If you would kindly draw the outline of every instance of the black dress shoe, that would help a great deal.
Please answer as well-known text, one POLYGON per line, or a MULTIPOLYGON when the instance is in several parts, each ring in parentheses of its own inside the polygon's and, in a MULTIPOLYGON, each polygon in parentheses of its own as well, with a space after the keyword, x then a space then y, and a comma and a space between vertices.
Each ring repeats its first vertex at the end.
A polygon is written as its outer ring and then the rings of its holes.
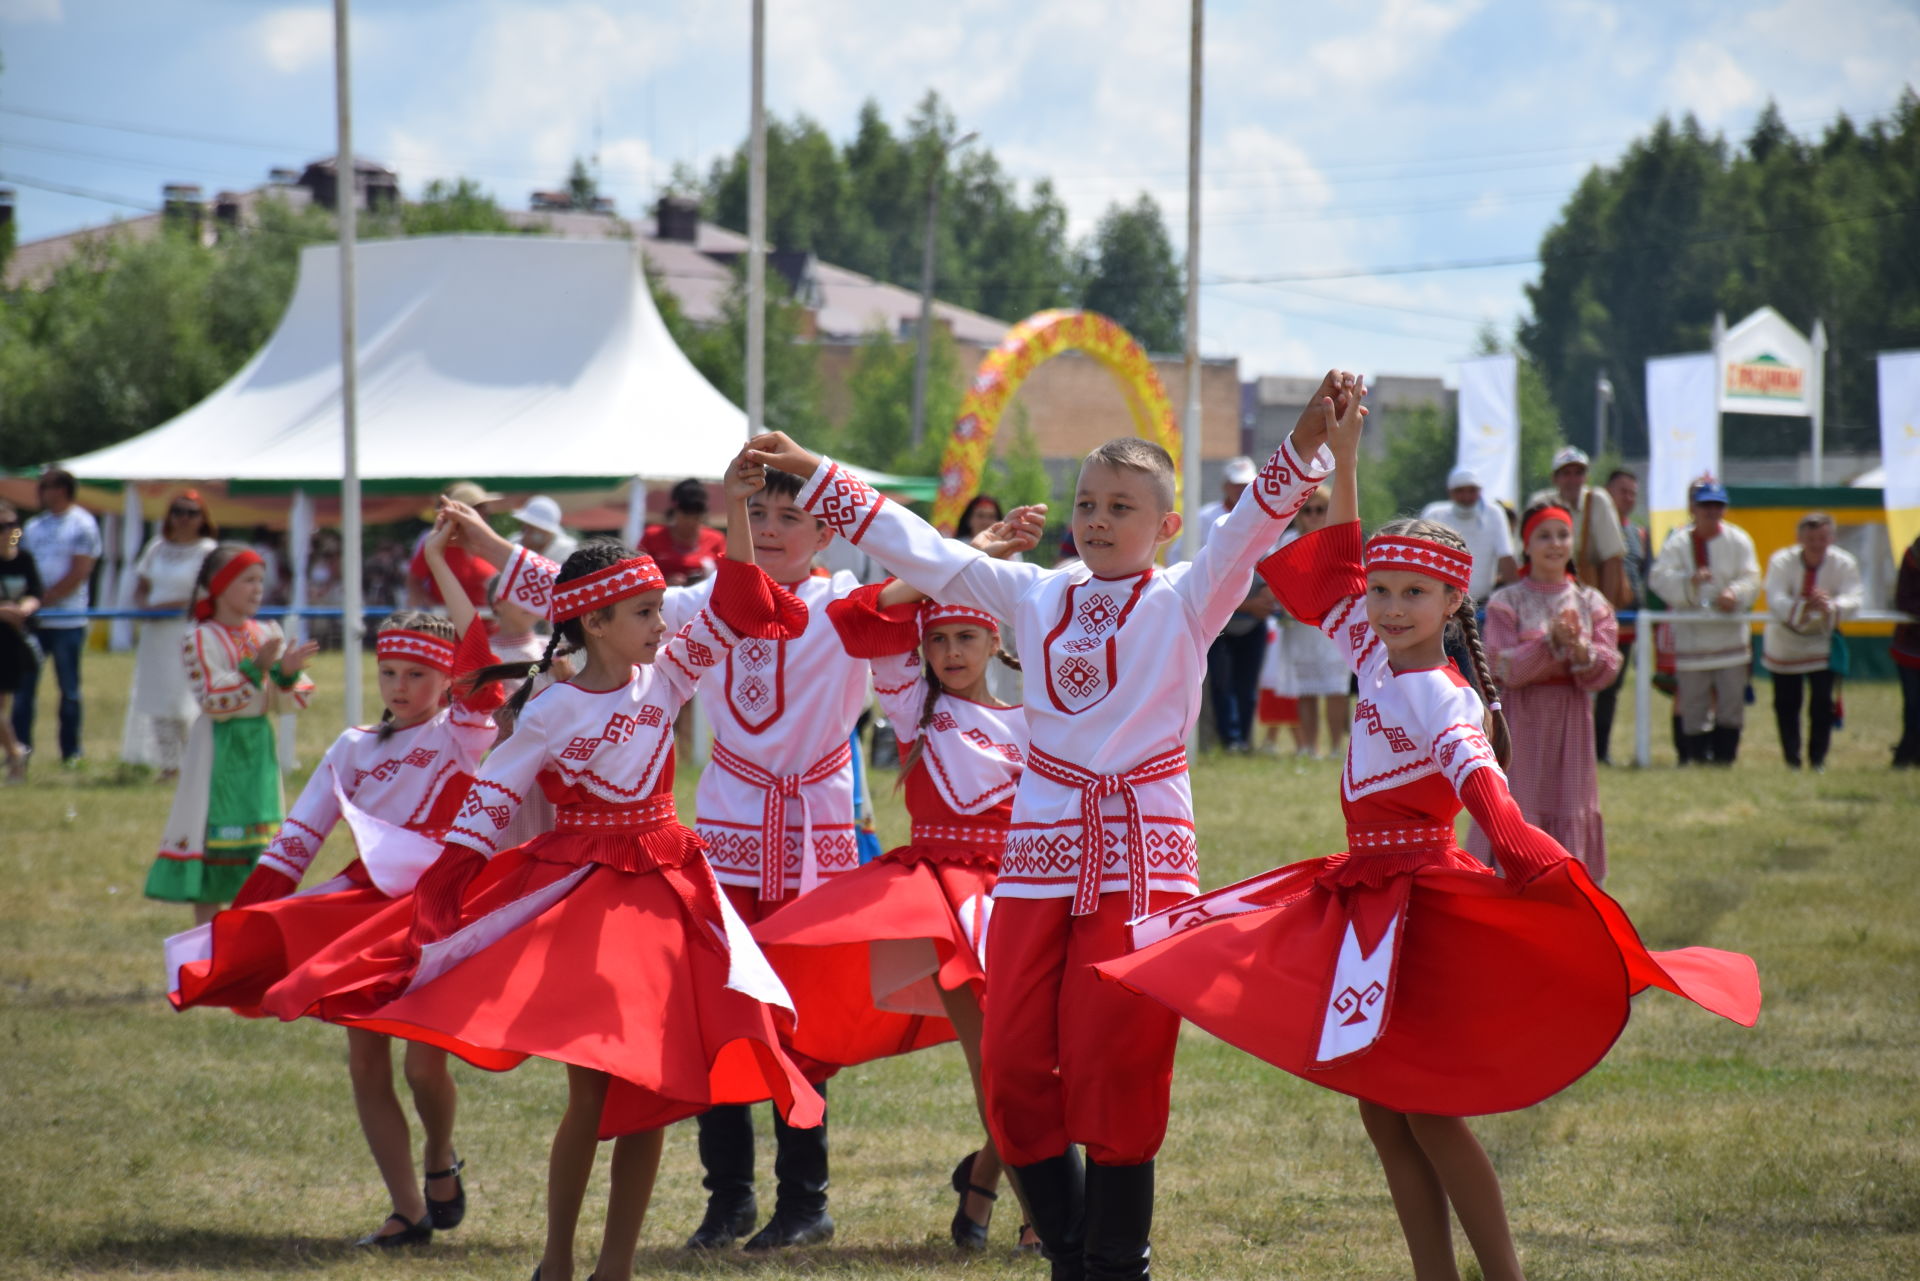
POLYGON ((432 1238, 433 1228, 428 1218, 424 1216, 417 1222, 411 1223, 396 1212, 390 1215, 381 1226, 397 1221, 403 1225, 403 1231, 383 1235, 377 1230, 357 1240, 356 1246, 386 1249, 428 1244, 432 1238))
POLYGON ((752 1197, 731 1206, 719 1205, 710 1199, 702 1222, 686 1241, 685 1248, 692 1250, 717 1250, 730 1248, 740 1237, 752 1232, 757 1221, 757 1202, 752 1197))
POLYGON ((831 1239, 835 1231, 834 1221, 824 1209, 810 1213, 777 1206, 775 1213, 766 1225, 744 1244, 743 1249, 749 1252, 760 1252, 822 1243, 831 1239))
POLYGON ((972 1183, 971 1178, 974 1163, 978 1155, 977 1151, 963 1156, 953 1171, 951 1185, 960 1198, 950 1228, 950 1235, 956 1246, 964 1250, 979 1251, 987 1248, 989 1224, 976 1222, 967 1214, 967 1201, 969 1194, 977 1194, 991 1201, 997 1201, 997 1192, 972 1183))
MULTIPOLYGON (((462 1222, 466 1209, 466 1198, 463 1181, 459 1178, 465 1162, 456 1156, 450 1168, 438 1171, 428 1171, 425 1176, 427 1182, 448 1177, 456 1178, 456 1190, 454 1198, 442 1201, 426 1195, 425 1200, 432 1228, 439 1230, 453 1229, 462 1222)), ((423 1183, 423 1195, 427 1191, 423 1183)))

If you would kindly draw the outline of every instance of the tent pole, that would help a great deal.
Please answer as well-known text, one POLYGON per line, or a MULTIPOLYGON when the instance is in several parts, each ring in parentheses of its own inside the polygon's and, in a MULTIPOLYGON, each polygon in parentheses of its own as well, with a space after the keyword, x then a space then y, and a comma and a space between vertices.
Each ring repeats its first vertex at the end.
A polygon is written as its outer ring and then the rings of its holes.
POLYGON ((766 200, 766 138, 764 108, 764 56, 765 10, 764 0, 752 0, 749 207, 749 244, 747 269, 746 366, 745 406, 749 436, 762 432, 764 407, 766 200))
MULTIPOLYGON (((103 592, 103 599, 115 599, 121 608, 132 607, 137 578, 134 569, 145 542, 145 527, 141 492, 137 481, 128 480, 123 487, 123 507, 119 546, 120 568, 119 592, 116 598, 103 592)), ((112 624, 110 648, 116 652, 130 649, 134 643, 134 628, 131 620, 119 619, 112 624)))
POLYGON ((335 200, 339 227, 340 308, 343 435, 343 475, 341 492, 344 715, 347 727, 363 720, 361 641, 364 626, 363 605, 361 499, 357 443, 357 358, 355 266, 357 175, 352 155, 348 22, 348 0, 334 0, 334 17, 337 136, 335 200))

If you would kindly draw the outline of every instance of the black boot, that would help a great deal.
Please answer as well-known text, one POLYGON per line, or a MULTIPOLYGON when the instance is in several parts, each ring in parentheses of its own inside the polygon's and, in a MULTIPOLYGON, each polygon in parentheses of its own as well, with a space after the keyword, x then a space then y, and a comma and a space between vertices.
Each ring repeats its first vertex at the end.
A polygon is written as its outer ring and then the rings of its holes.
POLYGON ((709 1250, 729 1248, 740 1237, 752 1231, 757 1220, 757 1205, 753 1189, 754 1139, 751 1112, 746 1105, 721 1105, 697 1116, 699 1158, 705 1171, 703 1183, 709 1194, 704 1220, 686 1242, 687 1249, 709 1250))
MULTIPOLYGON (((775 1172, 777 1188, 775 1210, 767 1224, 745 1243, 744 1250, 757 1252, 830 1241, 836 1228, 827 1211, 828 1168, 828 1135, 825 1115, 818 1127, 803 1129, 790 1126, 776 1115, 774 1123, 776 1142, 775 1172)), ((816 1087, 824 1097, 824 1084, 816 1087)))
POLYGON ((1733 765, 1736 761, 1742 732, 1740 727, 1717 726, 1711 732, 1712 760, 1714 764, 1724 767, 1733 765))
POLYGON ((1139 1165, 1109 1166, 1089 1162, 1086 1173, 1085 1274, 1087 1281, 1148 1281, 1151 1231, 1154 1197, 1154 1163, 1150 1160, 1139 1165))
POLYGON ((1043 1252, 1050 1261, 1052 1281, 1081 1281, 1087 1275, 1084 1261, 1086 1177, 1079 1148, 1070 1145, 1063 1155, 1014 1168, 1032 1217, 1032 1226, 1042 1242, 1043 1252))

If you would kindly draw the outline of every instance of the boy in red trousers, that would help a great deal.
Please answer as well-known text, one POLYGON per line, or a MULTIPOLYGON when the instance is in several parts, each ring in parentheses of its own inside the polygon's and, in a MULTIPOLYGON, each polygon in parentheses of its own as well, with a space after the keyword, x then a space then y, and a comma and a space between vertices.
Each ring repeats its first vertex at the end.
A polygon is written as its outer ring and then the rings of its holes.
MULTIPOLYGON (((1155 1157, 1165 1132, 1178 1019, 1116 986, 1098 982, 1090 964, 1125 953, 1128 920, 1192 896, 1198 888, 1192 800, 1184 745, 1198 712, 1208 647, 1251 584, 1255 565, 1331 468, 1321 410, 1324 400, 1343 408, 1353 375, 1329 372, 1297 426, 1193 560, 1164 570, 1153 563, 1159 548, 1180 533, 1171 460, 1159 447, 1129 437, 1100 446, 1082 464, 1071 527, 1083 564, 1058 571, 996 559, 939 533, 838 466, 774 432, 749 442, 749 458, 805 479, 799 502, 905 581, 934 598, 1012 620, 1019 635, 1039 639, 1023 656, 1032 751, 1016 797, 988 941, 983 1061, 989 1126, 1001 1154, 1018 1176, 1057 1281, 1147 1276, 1155 1157)), ((1044 508, 1013 512, 1015 525, 1037 525, 1044 508)))

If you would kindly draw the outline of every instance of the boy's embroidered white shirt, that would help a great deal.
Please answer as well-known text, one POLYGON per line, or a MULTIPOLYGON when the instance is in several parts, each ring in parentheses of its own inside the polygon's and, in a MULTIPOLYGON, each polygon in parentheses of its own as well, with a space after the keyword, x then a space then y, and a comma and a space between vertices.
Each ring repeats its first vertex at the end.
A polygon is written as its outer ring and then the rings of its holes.
MULTIPOLYGON (((801 778, 839 751, 843 753, 868 696, 867 662, 848 655, 826 614, 827 605, 861 586, 857 578, 844 571, 828 577, 812 576, 788 588, 809 608, 806 629, 795 641, 742 638, 701 693, 702 707, 719 747, 776 778, 801 778)), ((696 800, 698 833, 708 844, 707 856, 717 878, 726 885, 762 885, 762 826, 768 789, 714 762, 701 773, 696 800)), ((785 805, 785 885, 800 887, 805 870, 801 836, 810 831, 817 876, 830 877, 858 867, 853 806, 853 771, 850 757, 820 777, 798 783, 785 805)), ((711 580, 689 588, 668 588, 663 609, 670 630, 704 605, 711 590, 711 580)))
MULTIPOLYGON (((1083 563, 1059 571, 988 557, 965 543, 940 537, 931 526, 825 459, 801 492, 801 503, 905 581, 936 600, 978 608, 1012 622, 1023 640, 1024 700, 1031 748, 1098 776, 1122 776, 1147 761, 1182 750, 1198 712, 1208 647, 1250 588, 1255 565, 1332 466, 1325 450, 1309 465, 1281 446, 1193 561, 1114 579, 1097 578, 1083 563)), ((1074 897, 1083 852, 1082 789, 1048 779, 1029 767, 1020 778, 996 896, 1010 898, 1074 897)), ((1189 776, 1183 771, 1135 784, 1148 890, 1193 893, 1199 885, 1189 776)), ((1127 890, 1126 798, 1116 792, 1102 797, 1100 893, 1127 890)))

